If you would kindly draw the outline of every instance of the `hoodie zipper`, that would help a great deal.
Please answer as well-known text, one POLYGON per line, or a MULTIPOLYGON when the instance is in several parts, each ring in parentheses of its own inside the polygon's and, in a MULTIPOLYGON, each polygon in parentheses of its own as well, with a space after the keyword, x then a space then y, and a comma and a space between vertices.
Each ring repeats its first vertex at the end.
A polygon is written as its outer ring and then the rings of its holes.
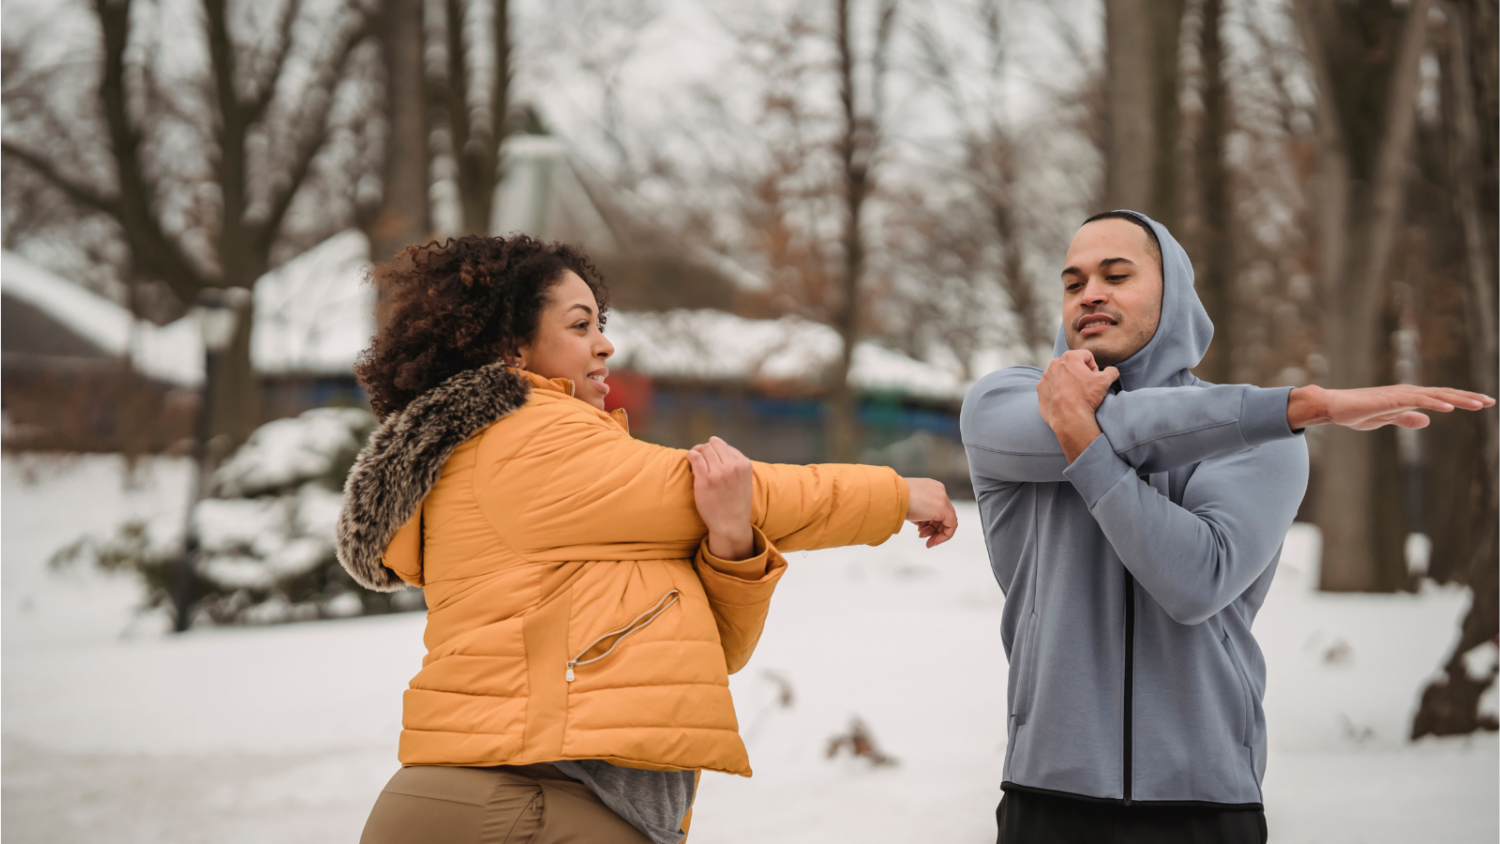
POLYGON ((1126 641, 1124 672, 1123 719, 1123 802, 1127 807, 1132 804, 1133 720, 1133 661, 1135 614, 1135 580, 1127 568, 1125 573, 1126 581, 1126 612, 1125 617, 1126 641))
MULTIPOLYGON (((1135 607, 1135 579, 1129 569, 1125 567, 1125 645, 1122 732, 1122 758, 1123 804, 1129 807, 1132 803, 1133 757, 1133 690, 1135 607)), ((1124 392, 1119 379, 1110 384, 1110 391, 1115 394, 1124 392)), ((1137 473, 1140 479, 1149 484, 1149 474, 1137 473)))
POLYGON ((609 656, 625 638, 650 624, 678 600, 679 590, 672 589, 661 597, 653 606, 640 614, 623 627, 600 636, 590 643, 566 663, 565 680, 570 683, 575 680, 575 669, 579 666, 597 662, 609 656), (619 636, 605 652, 596 657, 586 660, 581 659, 587 652, 603 641, 615 636, 619 636))

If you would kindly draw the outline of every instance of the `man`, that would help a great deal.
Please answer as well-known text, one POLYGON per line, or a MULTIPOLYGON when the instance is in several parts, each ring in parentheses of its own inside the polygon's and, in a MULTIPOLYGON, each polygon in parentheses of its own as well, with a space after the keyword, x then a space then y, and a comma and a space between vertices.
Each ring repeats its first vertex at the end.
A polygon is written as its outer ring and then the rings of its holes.
POLYGON ((1207 349, 1214 329, 1194 291, 1190 260, 1165 227, 1135 212, 1111 212, 1088 219, 1070 244, 1063 272, 1063 320, 1049 368, 1013 367, 985 376, 967 394, 961 424, 993 570, 1006 596, 1001 635, 1010 661, 1008 743, 998 820, 1000 842, 1265 842, 1261 784, 1265 766, 1264 663, 1250 626, 1270 586, 1285 535, 1305 490, 1309 460, 1301 429, 1314 424, 1425 426, 1421 410, 1480 409, 1494 400, 1461 391, 1402 386, 1356 390, 1209 385, 1190 374, 1207 349))

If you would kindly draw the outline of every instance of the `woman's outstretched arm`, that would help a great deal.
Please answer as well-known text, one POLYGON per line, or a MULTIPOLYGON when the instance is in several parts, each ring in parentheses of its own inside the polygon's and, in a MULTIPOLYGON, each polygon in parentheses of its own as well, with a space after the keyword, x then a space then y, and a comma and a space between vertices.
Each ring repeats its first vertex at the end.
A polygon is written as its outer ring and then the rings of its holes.
MULTIPOLYGON (((557 408, 551 413, 535 413, 522 428, 488 433, 478 456, 482 469, 475 475, 482 507, 500 534, 519 552, 534 559, 586 560, 608 546, 608 559, 654 559, 681 554, 688 557, 710 531, 695 506, 693 473, 686 452, 634 440, 610 422, 557 408), (482 491, 489 484, 526 484, 531 491, 526 507, 503 509, 484 505, 494 500, 482 491)), ((880 543, 899 530, 903 519, 911 518, 933 545, 951 535, 957 521, 940 483, 923 479, 904 480, 889 468, 851 464, 792 465, 752 463, 751 523, 782 551, 880 543)))
POLYGON ((942 483, 929 479, 903 478, 890 468, 857 464, 830 464, 798 465, 754 463, 753 521, 783 551, 806 550, 864 544, 877 545, 901 530, 902 521, 913 521, 930 548, 952 537, 958 521, 942 483))

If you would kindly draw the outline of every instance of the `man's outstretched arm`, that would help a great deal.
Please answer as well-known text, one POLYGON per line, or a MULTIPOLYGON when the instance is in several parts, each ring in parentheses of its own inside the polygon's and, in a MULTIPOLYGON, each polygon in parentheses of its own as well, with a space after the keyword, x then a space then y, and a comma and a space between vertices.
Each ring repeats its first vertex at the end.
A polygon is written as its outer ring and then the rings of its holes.
POLYGON ((961 414, 961 430, 972 470, 977 477, 1016 482, 1061 482, 1069 461, 1102 432, 1118 456, 1139 471, 1157 472, 1247 450, 1263 443, 1295 435, 1287 420, 1288 388, 1266 389, 1245 385, 1148 389, 1110 395, 1109 388, 1117 375, 1113 368, 1099 372, 1089 351, 1075 351, 1054 360, 1046 372, 1030 367, 1012 367, 984 377, 968 394, 961 414), (1086 411, 1093 435, 1078 443, 1065 442, 1043 412, 1049 390, 1055 388, 1060 374, 1068 374, 1088 388, 1094 404, 1086 411))
POLYGON ((1336 424, 1362 431, 1392 424, 1410 428, 1425 427, 1430 421, 1423 411, 1448 413, 1456 409, 1477 410, 1494 405, 1491 397, 1460 390, 1402 385, 1334 391, 1317 387, 1263 389, 1244 385, 1146 389, 1110 395, 1109 388, 1118 376, 1113 367, 1100 371, 1089 352, 1077 350, 1054 360, 1038 383, 1039 411, 1052 429, 1070 463, 1102 434, 1115 453, 1138 471, 1153 473, 1241 452, 1270 441, 1288 438, 1313 425, 1336 424))

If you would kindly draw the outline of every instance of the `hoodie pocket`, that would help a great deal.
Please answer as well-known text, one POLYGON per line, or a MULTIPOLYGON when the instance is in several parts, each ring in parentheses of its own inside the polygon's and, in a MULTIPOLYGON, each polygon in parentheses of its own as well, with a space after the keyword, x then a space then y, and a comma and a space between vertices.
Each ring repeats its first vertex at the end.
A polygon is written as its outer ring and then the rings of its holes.
POLYGON ((654 605, 638 615, 625 626, 602 635, 591 642, 566 663, 565 680, 570 683, 574 681, 576 668, 598 662, 610 656, 624 639, 649 625, 679 599, 679 590, 673 589, 662 596, 654 605), (611 638, 615 639, 603 653, 589 659, 582 659, 588 652, 611 638))
POLYGON ((1244 746, 1251 747, 1254 729, 1254 697, 1248 675, 1227 633, 1220 641, 1240 687, 1240 706, 1242 714, 1241 727, 1241 741, 1244 746))
POLYGON ((1036 665, 1036 641, 1039 624, 1037 615, 1034 611, 1028 618, 1023 630, 1021 639, 1015 651, 1017 664, 1016 685, 1012 699, 1011 716, 1015 718, 1017 726, 1025 723, 1029 712, 1035 683, 1036 665))

